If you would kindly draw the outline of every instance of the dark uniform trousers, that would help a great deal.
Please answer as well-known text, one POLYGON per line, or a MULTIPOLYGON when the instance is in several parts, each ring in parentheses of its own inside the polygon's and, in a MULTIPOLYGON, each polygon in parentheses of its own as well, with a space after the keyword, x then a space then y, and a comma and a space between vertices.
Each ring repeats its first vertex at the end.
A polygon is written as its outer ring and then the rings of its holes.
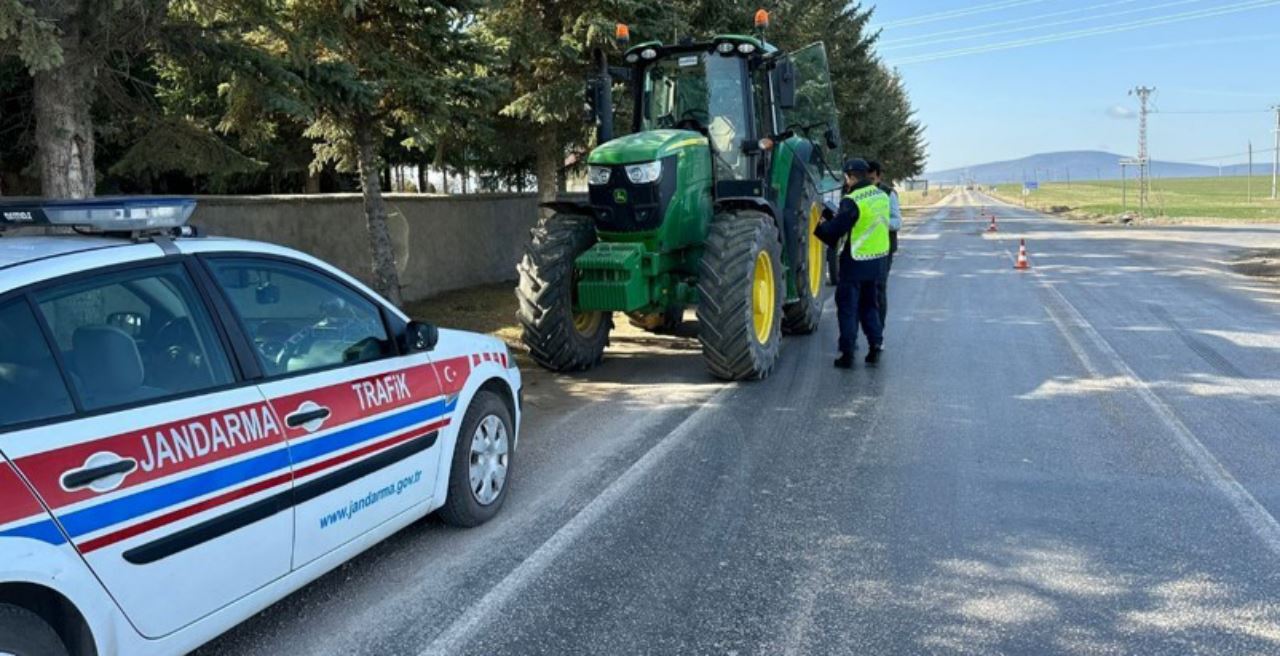
POLYGON ((883 327, 879 304, 881 283, 887 273, 888 256, 870 260, 855 261, 845 256, 841 261, 839 281, 835 296, 840 336, 838 346, 842 353, 853 353, 856 349, 859 326, 870 346, 879 347, 883 342, 883 327))
POLYGON ((879 313, 882 329, 887 325, 887 287, 888 277, 893 264, 894 255, 897 250, 897 239, 898 235, 897 231, 890 231, 890 250, 884 270, 884 276, 877 286, 877 293, 879 313))

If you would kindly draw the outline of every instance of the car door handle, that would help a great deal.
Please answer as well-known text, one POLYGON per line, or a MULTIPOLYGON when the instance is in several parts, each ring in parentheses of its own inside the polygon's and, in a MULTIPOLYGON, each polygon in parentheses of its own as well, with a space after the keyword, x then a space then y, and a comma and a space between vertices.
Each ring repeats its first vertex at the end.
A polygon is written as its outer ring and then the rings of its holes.
POLYGON ((325 419, 329 417, 331 413, 330 408, 321 407, 319 408, 294 412, 286 417, 286 424, 291 428, 297 428, 313 421, 325 419))
POLYGON ((130 458, 98 466, 69 471, 62 476, 61 483, 65 489, 72 490, 88 486, 101 479, 113 476, 131 473, 137 466, 137 460, 130 458))

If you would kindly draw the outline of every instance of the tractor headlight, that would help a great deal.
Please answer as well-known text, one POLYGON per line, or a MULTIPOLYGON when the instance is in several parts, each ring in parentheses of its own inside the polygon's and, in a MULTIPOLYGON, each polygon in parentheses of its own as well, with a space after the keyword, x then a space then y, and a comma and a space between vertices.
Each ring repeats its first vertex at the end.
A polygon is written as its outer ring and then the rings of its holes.
POLYGON ((730 54, 734 51, 735 45, 731 42, 722 42, 717 45, 717 51, 721 54, 725 55, 730 54))
POLYGON ((737 46, 738 52, 742 54, 750 54, 755 52, 756 48, 753 44, 747 43, 742 43, 737 46))
POLYGON ((654 161, 643 164, 627 165, 626 172, 629 179, 633 184, 644 184, 657 182, 661 175, 661 161, 654 161))
POLYGON ((588 171, 588 181, 589 185, 600 186, 608 184, 611 176, 611 168, 604 166, 599 166, 591 165, 588 171))

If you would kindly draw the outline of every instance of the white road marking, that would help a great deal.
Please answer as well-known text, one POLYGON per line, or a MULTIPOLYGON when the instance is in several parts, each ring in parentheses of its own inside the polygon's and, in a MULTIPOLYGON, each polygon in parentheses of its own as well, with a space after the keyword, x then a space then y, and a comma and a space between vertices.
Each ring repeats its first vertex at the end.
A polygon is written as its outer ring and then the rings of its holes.
MULTIPOLYGON (((1092 377, 1100 378, 1106 377, 1073 334, 1073 329, 1083 335, 1087 340, 1120 374, 1120 382, 1130 388, 1151 410, 1170 432, 1189 463, 1220 493, 1268 549, 1280 557, 1280 522, 1243 486, 1196 436, 1177 415, 1128 364, 1099 332, 1056 287, 1033 270, 1040 285, 1055 297, 1072 325, 1068 326, 1050 307, 1046 306, 1047 313, 1069 346, 1092 377)), ((1012 260, 1012 253, 1005 247, 1005 253, 1012 260)))
POLYGON ((498 612, 531 583, 537 579, 598 521, 605 518, 620 500, 630 497, 634 488, 647 481, 657 465, 681 445, 687 435, 702 422, 710 411, 722 405, 724 398, 737 389, 737 385, 728 385, 717 392, 639 459, 488 592, 447 627, 421 652, 420 656, 442 656, 461 653, 485 622, 499 619, 498 612))

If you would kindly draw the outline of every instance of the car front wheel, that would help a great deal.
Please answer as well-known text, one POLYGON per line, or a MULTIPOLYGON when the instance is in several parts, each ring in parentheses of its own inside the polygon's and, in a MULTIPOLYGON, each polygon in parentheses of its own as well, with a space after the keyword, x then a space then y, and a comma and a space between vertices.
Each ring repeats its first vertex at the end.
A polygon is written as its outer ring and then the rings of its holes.
POLYGON ((53 628, 38 615, 21 607, 8 604, 0 604, 0 654, 16 656, 67 656, 67 649, 53 628))
POLYGON ((447 499, 440 511, 441 518, 448 524, 463 527, 473 527, 484 523, 497 514, 505 500, 510 481, 513 450, 514 425, 510 410, 498 395, 490 391, 482 390, 476 394, 465 414, 455 447, 451 465, 447 499))

